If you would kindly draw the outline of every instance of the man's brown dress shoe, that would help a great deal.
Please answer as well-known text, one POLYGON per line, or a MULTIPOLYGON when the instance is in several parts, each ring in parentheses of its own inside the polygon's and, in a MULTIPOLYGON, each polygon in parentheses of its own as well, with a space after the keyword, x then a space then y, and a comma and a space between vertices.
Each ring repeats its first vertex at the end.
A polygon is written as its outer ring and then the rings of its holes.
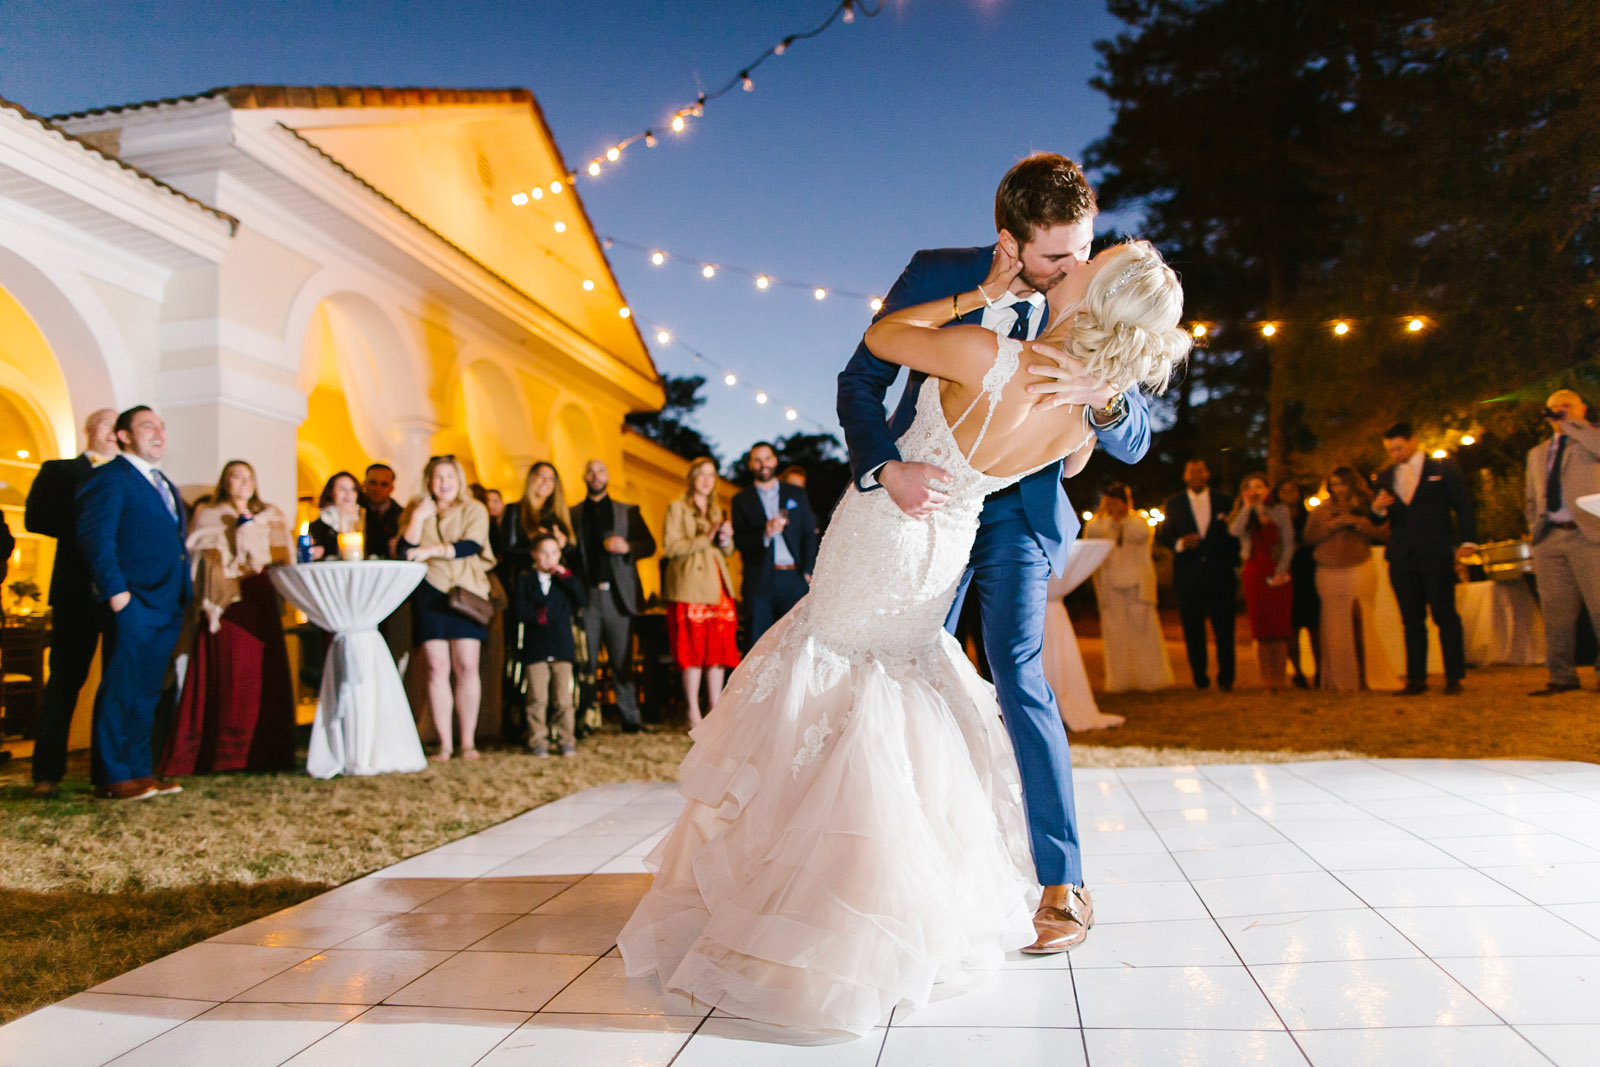
POLYGON ((1052 954, 1070 950, 1084 941, 1093 923, 1093 904, 1088 889, 1072 885, 1068 890, 1066 909, 1042 906, 1037 910, 1033 920, 1037 938, 1034 944, 1019 950, 1025 954, 1052 954))
POLYGON ((94 797, 101 799, 128 800, 141 800, 156 796, 157 791, 153 784, 144 779, 135 779, 94 787, 94 797))
POLYGON ((176 780, 160 777, 152 777, 141 780, 154 788, 158 795, 168 795, 183 792, 183 786, 176 780))
POLYGON ((45 799, 56 797, 60 791, 59 783, 48 781, 40 781, 33 783, 31 794, 34 798, 45 799))

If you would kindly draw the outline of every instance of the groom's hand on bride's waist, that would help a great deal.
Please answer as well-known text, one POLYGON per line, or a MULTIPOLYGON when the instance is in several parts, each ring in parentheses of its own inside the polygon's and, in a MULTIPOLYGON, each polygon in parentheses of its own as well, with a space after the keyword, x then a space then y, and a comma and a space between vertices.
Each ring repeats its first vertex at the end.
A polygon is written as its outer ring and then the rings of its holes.
POLYGON ((947 502, 949 497, 942 487, 949 485, 949 474, 933 464, 905 461, 888 461, 877 471, 877 480, 897 506, 910 517, 923 518, 935 512, 947 502))
POLYGON ((1118 389, 1099 382, 1076 361, 1068 357, 1063 349, 1032 341, 1027 347, 1034 360, 1027 368, 1029 373, 1047 380, 1027 385, 1027 392, 1036 397, 1036 404, 1049 407, 1068 405, 1085 405, 1095 409, 1105 408, 1118 394, 1118 389))

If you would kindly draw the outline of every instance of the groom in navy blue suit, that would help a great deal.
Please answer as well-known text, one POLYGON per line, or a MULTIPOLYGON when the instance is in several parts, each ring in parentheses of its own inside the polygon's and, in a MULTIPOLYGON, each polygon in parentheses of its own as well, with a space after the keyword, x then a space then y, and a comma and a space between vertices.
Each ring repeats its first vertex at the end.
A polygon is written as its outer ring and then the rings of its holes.
MULTIPOLYGON (((1005 721, 1018 757, 1035 864, 1044 895, 1034 921, 1039 940, 1024 952, 1045 953, 1068 950, 1083 940, 1093 920, 1092 901, 1084 888, 1067 735, 1042 669, 1043 620, 1048 578, 1062 570, 1080 524, 1062 484, 1063 468, 1058 462, 987 499, 969 564, 946 625, 953 630, 969 585, 977 589, 985 648, 1005 721)), ((889 292, 880 314, 971 289, 987 278, 998 259, 1020 261, 1022 269, 1010 292, 990 307, 955 320, 1030 341, 1049 324, 1043 293, 1088 258, 1097 204, 1078 165, 1058 155, 1038 154, 1020 162, 1003 178, 996 197, 996 246, 918 252, 889 292)), ((928 464, 902 462, 895 442, 914 420, 916 395, 925 375, 912 373, 899 406, 885 425, 883 400, 901 368, 874 357, 862 343, 838 378, 838 410, 857 487, 864 492, 883 488, 909 516, 927 515, 946 501, 938 486, 945 473, 928 464)), ((1088 403, 1100 447, 1126 463, 1141 460, 1149 445, 1148 404, 1137 389, 1113 398, 1070 365, 1046 366, 1039 371, 1052 378, 1057 403, 1088 403)))
POLYGON ((97 798, 133 800, 182 791, 178 783, 152 776, 152 734, 154 713, 191 589, 184 503, 176 487, 158 468, 166 443, 165 424, 154 410, 142 405, 120 413, 114 427, 120 454, 83 483, 77 494, 76 534, 96 599, 109 614, 102 655, 103 667, 93 713, 92 778, 97 798))

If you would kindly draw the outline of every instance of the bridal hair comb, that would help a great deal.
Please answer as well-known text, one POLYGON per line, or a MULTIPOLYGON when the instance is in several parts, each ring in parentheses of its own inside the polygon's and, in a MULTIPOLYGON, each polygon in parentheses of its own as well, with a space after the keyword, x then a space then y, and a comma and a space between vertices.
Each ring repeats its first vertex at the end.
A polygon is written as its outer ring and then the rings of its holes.
POLYGON ((1117 277, 1105 291, 1104 296, 1108 298, 1116 292, 1134 276, 1145 271, 1149 266, 1148 261, 1141 259, 1128 267, 1117 277))

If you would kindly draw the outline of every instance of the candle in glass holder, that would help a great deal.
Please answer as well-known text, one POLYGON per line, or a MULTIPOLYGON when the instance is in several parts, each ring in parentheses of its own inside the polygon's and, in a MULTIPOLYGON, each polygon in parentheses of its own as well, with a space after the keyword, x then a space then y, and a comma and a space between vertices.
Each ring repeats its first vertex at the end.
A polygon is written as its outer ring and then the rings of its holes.
POLYGON ((361 532, 338 533, 338 546, 340 559, 344 561, 359 561, 363 559, 364 553, 364 538, 361 532))

